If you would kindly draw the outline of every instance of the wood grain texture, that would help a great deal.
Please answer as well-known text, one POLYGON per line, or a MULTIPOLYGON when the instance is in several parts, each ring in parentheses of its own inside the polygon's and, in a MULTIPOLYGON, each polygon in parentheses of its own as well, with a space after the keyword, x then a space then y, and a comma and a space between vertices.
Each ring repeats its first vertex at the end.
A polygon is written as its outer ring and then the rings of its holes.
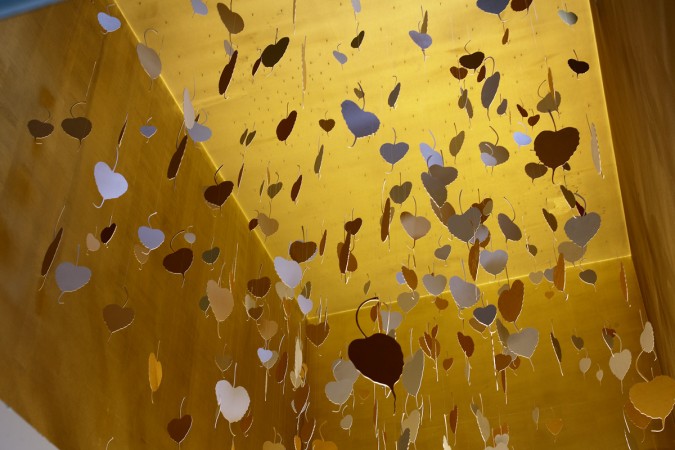
POLYGON ((675 375, 675 342, 672 337, 675 326, 675 303, 671 300, 675 287, 675 247, 671 244, 675 233, 675 196, 673 192, 673 175, 675 171, 675 154, 672 149, 675 138, 675 88, 672 81, 675 70, 675 31, 671 23, 675 13, 675 4, 667 0, 643 2, 595 0, 591 2, 606 97, 631 249, 649 318, 654 324, 662 368, 667 374, 675 375))
MULTIPOLYGON (((265 375, 255 351, 264 345, 253 320, 248 319, 242 304, 247 281, 262 274, 276 280, 274 269, 261 241, 246 229, 247 221, 233 198, 219 211, 208 208, 202 195, 205 187, 213 183, 214 166, 202 148, 189 143, 175 186, 165 175, 183 117, 163 84, 157 80, 150 90, 150 80, 139 65, 135 47, 137 42, 126 23, 117 32, 104 36, 96 20, 96 12, 105 10, 106 2, 71 1, 1 22, 0 81, 2 92, 0 99, 0 258, 0 397, 60 449, 103 449, 113 436, 109 449, 177 448, 166 431, 170 420, 177 417, 182 398, 187 397, 182 412, 193 416, 192 430, 182 444, 181 449, 231 448, 231 433, 223 417, 213 429, 217 406, 214 386, 221 377, 233 382, 232 367, 223 376, 215 363, 216 356, 229 352, 237 364, 236 383, 248 389, 255 422, 245 439, 235 423, 235 448, 261 448, 263 441, 274 439, 273 424, 288 443, 295 432, 294 422, 286 420, 290 394, 270 379, 265 403, 265 375), (226 263, 221 285, 226 285, 238 246, 234 312, 220 327, 220 339, 212 313, 205 315, 198 306, 209 279, 218 279, 222 262, 226 263), (101 202, 94 181, 94 165, 98 160, 113 164, 118 134, 127 114, 129 119, 117 169, 129 182, 129 192, 97 209, 91 204, 101 202), (170 251, 168 241, 177 232, 188 227, 196 234, 194 261, 181 288, 181 276, 167 273, 161 262, 170 251), (81 290, 63 295, 63 306, 56 303, 59 292, 54 276, 56 266, 63 261, 75 262, 79 245, 79 264, 93 270, 91 281, 81 290), (166 240, 141 269, 133 254, 133 245, 140 243, 136 231, 153 211, 159 212, 150 223, 165 232, 166 240), (59 128, 73 103, 84 100, 94 62, 97 62, 86 106, 73 110, 93 121, 93 130, 81 146, 59 128), (136 311, 132 325, 110 337, 102 316, 104 305, 126 303, 125 286, 129 292, 128 306, 136 311), (43 289, 39 291, 41 261, 56 227, 64 227, 63 239, 43 289), (89 254, 84 243, 87 232, 98 234, 112 219, 119 226, 109 245, 89 254), (40 144, 35 144, 25 125, 30 118, 46 118, 48 109, 56 130, 40 144), (161 342, 158 357, 163 366, 163 379, 151 404, 147 358, 161 342), (213 269, 202 261, 201 254, 213 245, 220 246, 221 256, 213 269), (158 132, 148 143, 138 130, 151 115, 158 132)), ((269 345, 276 349, 286 328, 278 301, 269 301, 263 317, 278 320, 281 330, 269 345)), ((174 248, 189 246, 180 236, 174 241, 174 248)), ((291 350, 293 340, 290 334, 283 344, 291 350)))
MULTIPOLYGON (((386 448, 393 448, 402 430, 402 414, 424 403, 424 416, 417 438, 417 448, 440 448, 444 433, 443 416, 458 404, 459 417, 456 446, 451 432, 449 438, 452 448, 485 448, 476 421, 469 406, 472 401, 480 406, 482 398, 483 411, 493 429, 504 423, 509 429, 509 448, 526 449, 617 449, 625 447, 623 408, 631 385, 642 380, 632 365, 622 384, 611 372, 608 363, 611 354, 602 337, 602 326, 615 329, 625 348, 630 350, 634 360, 640 350, 639 336, 642 330, 640 312, 644 313, 640 292, 630 257, 566 269, 569 299, 557 292, 550 300, 545 294, 556 290, 545 280, 537 287, 525 278, 525 300, 522 314, 517 322, 518 328, 533 327, 539 331, 539 343, 530 363, 524 359, 516 372, 507 369, 507 399, 493 371, 493 351, 500 353, 502 348, 495 331, 491 339, 476 332, 468 323, 472 311, 466 310, 459 316, 451 296, 445 296, 450 302, 449 308, 439 313, 429 297, 423 297, 398 328, 396 334, 405 358, 416 352, 423 332, 438 324, 438 339, 441 345, 437 380, 433 360, 425 356, 424 375, 418 399, 408 398, 400 380, 394 387, 398 397, 395 416, 393 397, 384 395, 384 389, 361 376, 355 384, 354 397, 348 400, 342 414, 327 400, 324 390, 326 383, 334 380, 330 363, 339 357, 346 358, 349 341, 362 337, 355 325, 353 311, 328 316, 332 331, 324 345, 318 350, 311 346, 309 361, 312 371, 312 404, 319 409, 318 422, 328 421, 322 435, 337 443, 339 448, 377 448, 373 418, 373 395, 375 391, 379 407, 378 421, 380 431, 386 430, 386 448), (472 368, 470 385, 465 376, 466 361, 457 339, 458 330, 473 338, 476 350, 469 360, 472 368), (622 299, 618 276, 621 262, 626 268, 631 307, 622 299), (580 281, 577 275, 582 269, 594 269, 598 275, 597 289, 580 281), (543 423, 552 418, 563 418, 563 429, 555 441, 543 423), (549 335, 552 326, 562 350, 562 376, 549 335), (341 415, 353 414, 354 424, 349 434, 338 426, 341 415), (579 368, 579 360, 585 356, 592 358, 591 368, 584 377, 579 368), (584 350, 578 352, 570 339, 573 334, 584 339, 584 350), (455 359, 446 374, 440 362, 449 356, 455 359), (532 419, 532 410, 536 405, 541 410, 538 428, 532 419), (605 373, 602 382, 598 382, 595 375, 599 367, 605 373)), ((666 422, 667 430, 662 433, 647 432, 640 449, 670 449, 675 441, 675 427, 671 416, 666 422)), ((497 305, 497 290, 507 281, 503 275, 497 281, 481 284, 485 302, 497 305)), ((640 371, 648 373, 651 367, 658 373, 658 362, 648 355, 640 356, 640 371)), ((366 334, 376 332, 365 307, 361 312, 360 323, 366 334)), ((631 426, 631 431, 638 442, 642 440, 642 432, 631 426)), ((512 334, 516 331, 512 324, 506 324, 512 334)), ((620 350, 616 339, 614 351, 620 350)), ((653 422, 654 429, 661 426, 653 422)))

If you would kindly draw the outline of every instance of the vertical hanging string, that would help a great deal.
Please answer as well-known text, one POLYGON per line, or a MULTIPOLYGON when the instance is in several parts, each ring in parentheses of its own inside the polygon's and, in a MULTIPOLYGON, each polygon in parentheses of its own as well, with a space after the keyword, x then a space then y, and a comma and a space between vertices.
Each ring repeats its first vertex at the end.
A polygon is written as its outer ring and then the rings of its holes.
MULTIPOLYGON (((98 60, 98 59, 94 61, 94 66, 93 64, 92 70, 85 94, 84 104, 85 103, 87 103, 91 87, 92 86, 98 60)), ((103 43, 101 42, 99 54, 99 58, 100 56, 103 45, 103 43)))
MULTIPOLYGON (((154 204, 154 211, 157 211, 161 189, 161 183, 163 179, 162 175, 162 171, 160 167, 159 180, 157 186, 156 196, 154 204)), ((150 113, 151 114, 153 106, 154 100, 154 96, 151 95, 148 110, 148 115, 151 119, 150 113)), ((140 157, 143 152, 139 152, 138 151, 139 155, 137 159, 137 167, 139 167, 140 161, 140 157)))
MULTIPOLYGON (((66 206, 65 202, 60 212, 54 227, 53 231, 52 242, 54 242, 54 240, 57 234, 57 229, 58 225, 61 220, 61 219, 66 207, 66 206)), ((42 282, 38 291, 41 291, 44 286, 46 279, 48 275, 48 271, 43 275, 41 275, 42 279, 42 282)), ((50 269, 53 264, 53 260, 55 258, 55 254, 53 258, 49 268, 50 269)))
MULTIPOLYGON (((64 204, 67 204, 74 193, 79 191, 76 181, 80 179, 80 171, 82 167, 81 161, 82 153, 78 151, 78 158, 75 159, 74 164, 74 169, 72 173, 65 175, 70 181, 64 202, 64 204)), ((101 41, 98 54, 95 60, 90 77, 85 95, 85 103, 88 104, 88 99, 95 75, 96 71, 97 63, 101 56, 103 48, 103 41, 101 41)), ((80 141, 80 147, 82 144, 80 141)))
MULTIPOLYGON (((215 238, 218 221, 217 217, 214 223, 212 233, 212 239, 210 247, 209 251, 217 247, 215 244, 215 238)), ((215 259, 211 265, 211 271, 212 269, 213 271, 214 267, 215 259)), ((221 257, 220 252, 221 254, 219 246, 219 251, 218 255, 221 257)), ((224 256, 223 254, 223 258, 224 260, 224 256)), ((222 273, 221 276, 222 278, 222 273)))
MULTIPOLYGON (((129 268, 131 264, 133 256, 133 252, 130 252, 130 253, 127 259, 127 263, 124 276, 123 279, 122 285, 123 285, 125 290, 127 290, 127 279, 128 277, 129 268)), ((127 291, 127 301, 129 296, 127 291)))
MULTIPOLYGON (((127 114, 124 123, 122 132, 118 142, 116 144, 116 156, 114 166, 112 167, 112 171, 115 172, 119 161, 119 155, 123 139, 126 133, 126 129, 128 124, 128 112, 127 114)), ((112 215, 113 217, 116 209, 117 202, 113 202, 113 205, 111 215, 111 224, 112 222, 112 215)), ((138 171, 134 171, 134 181, 132 182, 132 186, 134 184, 138 174, 138 171)), ((106 201, 104 197, 103 202, 106 201)), ((140 157, 140 152, 139 153, 139 159, 140 157)))

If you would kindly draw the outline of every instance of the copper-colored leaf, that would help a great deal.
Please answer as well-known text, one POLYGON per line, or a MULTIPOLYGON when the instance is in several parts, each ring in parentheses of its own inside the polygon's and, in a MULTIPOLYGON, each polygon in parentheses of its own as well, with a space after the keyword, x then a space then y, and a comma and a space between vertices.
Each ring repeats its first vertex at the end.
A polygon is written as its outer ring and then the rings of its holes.
POLYGON ((129 307, 123 307, 116 304, 108 304, 103 309, 103 318, 110 333, 114 333, 127 327, 134 321, 134 310, 129 307))
POLYGON ((319 248, 319 255, 323 256, 325 248, 327 236, 327 230, 324 230, 320 243, 319 248))
POLYGON ((497 371, 502 371, 506 369, 511 364, 512 360, 511 356, 503 354, 495 354, 494 359, 495 367, 497 371))
POLYGON ((294 393, 291 405, 298 416, 305 408, 309 399, 310 389, 310 384, 305 382, 305 385, 297 389, 294 393))
POLYGON ((502 40, 503 41, 501 41, 503 45, 507 44, 509 40, 509 28, 506 28, 503 35, 502 40))
POLYGON ((293 110, 288 115, 288 116, 280 120, 276 129, 276 134, 279 141, 284 142, 288 139, 293 129, 296 122, 297 116, 297 111, 293 110))
POLYGON ((453 434, 455 434, 457 429, 458 417, 458 407, 456 404, 453 409, 450 411, 449 418, 449 422, 450 428, 453 434))
POLYGON ((498 299, 498 308, 500 313, 505 320, 509 322, 515 322, 518 318, 522 310, 524 298, 524 283, 520 280, 514 280, 514 281, 509 289, 503 290, 498 299))
POLYGON ((474 281, 476 280, 479 262, 480 248, 480 242, 476 239, 474 243, 471 247, 469 253, 468 264, 469 268, 469 272, 471 276, 474 281))
POLYGON ((221 207, 227 200, 230 196, 234 188, 234 183, 230 181, 225 181, 220 183, 217 183, 206 188, 203 195, 205 200, 209 206, 216 207, 221 207))
POLYGON ((61 227, 56 234, 48 248, 45 254, 42 265, 41 270, 41 275, 46 276, 52 264, 61 241, 62 236, 63 232, 63 228, 61 227))
POLYGON ((328 133, 334 128, 335 124, 335 120, 331 119, 320 119, 319 122, 320 127, 327 133, 328 133))
POLYGON ((167 431, 172 440, 179 444, 183 441, 189 432, 191 428, 192 424, 192 419, 191 415, 187 414, 179 418, 176 418, 170 421, 167 426, 167 431))
POLYGON ((560 185, 561 192, 563 193, 564 197, 568 204, 570 208, 574 208, 576 205, 576 198, 573 192, 566 188, 564 185, 560 185))
POLYGON ((558 225, 556 217, 551 213, 546 210, 546 209, 542 208, 542 212, 546 221, 553 232, 557 230, 558 225))
MULTIPOLYGON (((514 11, 519 12, 523 11, 528 10, 533 1, 534 0, 511 0, 511 7, 514 11)), ((494 434, 502 434, 502 432, 498 432, 494 434)), ((508 428, 507 426, 507 431, 504 433, 508 433, 508 428)))
POLYGON ((288 354, 285 350, 279 359, 279 362, 277 363, 275 377, 277 383, 282 383, 285 377, 288 365, 288 354))
POLYGON ((435 306, 441 311, 445 310, 449 305, 449 301, 441 297, 436 297, 434 301, 435 306))
POLYGON ((222 3, 217 3, 217 9, 221 20, 231 34, 237 34, 241 32, 244 27, 244 23, 243 19, 240 15, 229 8, 226 4, 222 3))
POLYGON ((293 299, 287 298, 283 298, 282 301, 282 306, 284 313, 285 317, 289 317, 293 308, 294 304, 296 304, 296 303, 293 299))
POLYGON ((386 240, 389 235, 389 229, 391 214, 391 204, 389 196, 385 202, 385 203, 381 219, 381 242, 387 241, 386 240))
POLYGON ((486 69, 485 65, 482 65, 477 76, 477 82, 481 83, 480 82, 485 78, 486 74, 486 69))
POLYGON ((443 225, 446 226, 448 220, 451 216, 455 214, 454 207, 446 201, 441 208, 438 207, 433 200, 430 200, 431 205, 434 212, 443 225))
POLYGON ((187 143, 187 133, 181 140, 174 153, 171 159, 167 172, 167 179, 171 180, 175 179, 178 173, 182 159, 184 155, 187 143))
POLYGON ((239 426, 243 434, 246 435, 250 429, 253 423, 253 411, 250 407, 244 416, 239 422, 239 426))
POLYGON ((416 274, 414 270, 409 268, 405 266, 402 266, 401 270, 404 278, 407 284, 410 288, 412 290, 416 290, 416 289, 418 285, 418 279, 416 274))
POLYGON ((452 138, 450 142, 449 147, 450 154, 455 158, 463 146, 465 135, 465 133, 462 129, 457 135, 452 138))
POLYGON ((297 179, 292 186, 291 191, 291 199, 294 203, 296 201, 302 184, 302 175, 299 175, 297 179))
POLYGON ((380 303, 378 302, 370 308, 370 313, 369 311, 370 318, 372 322, 375 322, 379 316, 380 310, 380 303))
POLYGON ((323 157, 324 146, 322 145, 321 145, 318 153, 315 159, 314 166, 314 173, 317 175, 321 174, 320 173, 323 157))
POLYGON ((346 232, 350 234, 355 236, 359 231, 363 223, 363 221, 361 218, 357 218, 352 220, 345 223, 344 228, 346 232))
POLYGON ((467 357, 471 357, 474 351, 475 347, 474 342, 470 335, 465 335, 461 332, 457 332, 458 340, 463 351, 467 357))
POLYGON ((420 340, 424 342, 424 346, 422 349, 425 350, 424 347, 426 347, 427 351, 424 352, 432 359, 438 358, 440 351, 440 342, 431 335, 425 332, 423 336, 420 340))
POLYGON ((558 435, 561 431, 563 427, 563 419, 561 418, 552 418, 544 421, 545 425, 548 430, 554 437, 558 435))
POLYGON ((534 149, 537 156, 542 163, 555 171, 556 168, 564 165, 577 150, 580 140, 579 131, 573 127, 567 127, 555 131, 547 130, 541 131, 534 140, 534 149))
POLYGON ((543 176, 547 173, 548 169, 544 164, 534 163, 526 163, 525 170, 526 174, 531 178, 534 183, 534 180, 543 176))
POLYGON ((484 240, 480 242, 480 247, 483 249, 487 248, 491 240, 491 234, 488 229, 488 233, 487 236, 484 240))
POLYGON ((422 337, 419 338, 419 341, 420 347, 429 358, 432 358, 431 353, 431 351, 429 345, 431 338, 427 333, 424 333, 422 337))
POLYGON ((453 66, 450 68, 450 72, 454 78, 455 77, 458 81, 464 79, 468 74, 468 70, 463 67, 459 67, 453 66))
POLYGON ((475 330, 479 333, 483 333, 487 327, 483 324, 478 321, 475 317, 471 317, 469 320, 469 325, 475 330))
POLYGON ((566 281, 565 270, 565 263, 563 254, 559 254, 558 259, 556 266, 553 271, 553 284, 559 291, 564 292, 565 288, 566 281))
POLYGON ((232 54, 231 58, 224 68, 219 80, 219 94, 224 95, 231 81, 236 63, 238 55, 238 51, 236 49, 232 54))
POLYGON ((629 399, 624 405, 623 410, 626 417, 638 428, 644 431, 648 428, 651 422, 651 418, 641 413, 633 404, 629 399))
POLYGON ((561 362, 562 358, 562 352, 561 347, 559 341, 551 331, 550 336, 551 340, 554 351, 556 355, 558 362, 561 362))
POLYGON ((350 249, 350 245, 351 235, 347 233, 346 239, 344 243, 338 243, 337 248, 339 267, 340 273, 346 274, 349 261, 350 249))
POLYGON ((303 416, 299 434, 302 441, 308 443, 312 436, 315 430, 316 426, 316 419, 312 417, 308 419, 303 416))
POLYGON ((253 296, 257 298, 263 298, 268 292, 271 286, 271 281, 269 277, 262 277, 258 279, 253 279, 248 281, 247 286, 248 292, 253 296))
POLYGON ((520 367, 521 361, 520 357, 516 357, 512 362, 510 365, 510 366, 513 370, 517 370, 520 367))
POLYGON ((242 179, 244 170, 244 163, 242 163, 241 167, 238 173, 237 182, 237 187, 239 188, 241 184, 242 179))
POLYGON ((256 307, 252 307, 248 309, 247 308, 247 313, 252 319, 256 321, 260 319, 261 318, 264 311, 264 310, 263 306, 260 306, 256 307))
MULTIPOLYGON (((639 382, 630 387, 629 398, 635 408, 643 414, 654 419, 661 419, 662 430, 665 426, 665 420, 671 413, 675 404, 675 380, 669 376, 665 375, 658 375, 649 381, 639 382)), ((625 352, 631 353, 625 348, 622 353, 625 352)), ((628 364, 630 364, 630 353, 629 355, 628 364)), ((610 359, 610 368, 612 367, 610 359)))
POLYGON ((481 213, 481 223, 484 223, 492 213, 493 207, 494 207, 494 203, 492 199, 488 197, 483 199, 480 203, 474 203, 470 206, 477 208, 481 213))
POLYGON ((306 323, 306 334, 308 339, 317 347, 321 346, 326 339, 330 331, 330 327, 327 321, 316 324, 306 323))
POLYGON ((150 387, 152 392, 156 392, 161 384, 162 378, 162 364, 158 360, 154 352, 149 355, 148 366, 149 381, 150 387))
POLYGON ((289 255, 294 261, 298 263, 302 263, 307 261, 311 259, 315 254, 317 250, 317 243, 310 241, 305 242, 303 241, 294 241, 289 248, 289 255))
POLYGON ((524 107, 519 104, 516 104, 516 106, 521 116, 521 117, 526 118, 530 115, 529 114, 524 107))

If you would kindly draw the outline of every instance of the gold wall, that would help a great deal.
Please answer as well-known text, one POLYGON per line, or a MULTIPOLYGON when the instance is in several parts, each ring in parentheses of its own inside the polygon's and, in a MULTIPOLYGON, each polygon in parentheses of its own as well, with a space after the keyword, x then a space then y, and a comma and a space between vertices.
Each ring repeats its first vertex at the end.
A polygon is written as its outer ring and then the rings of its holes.
MULTIPOLYGON (((178 417, 181 400, 186 397, 182 412, 193 417, 192 427, 181 448, 230 448, 231 434, 222 416, 214 430, 217 405, 214 386, 221 377, 233 382, 233 366, 222 375, 214 360, 227 352, 238 363, 236 383, 248 389, 254 422, 245 440, 237 423, 232 426, 236 448, 260 448, 263 441, 274 439, 272 422, 288 443, 295 429, 289 417, 289 385, 285 390, 270 377, 265 403, 265 373, 255 353, 264 343, 252 319, 248 319, 243 303, 247 280, 266 275, 276 281, 271 261, 259 239, 247 230, 247 220, 232 197, 220 211, 208 207, 203 197, 204 188, 213 183, 214 167, 204 150, 189 142, 175 185, 166 175, 183 117, 160 79, 151 84, 139 63, 135 48, 137 41, 124 22, 120 30, 104 36, 96 20, 96 13, 105 10, 105 2, 73 1, 1 22, 0 80, 0 129, 3 135, 0 145, 0 305, 0 397, 60 449, 103 449, 111 437, 110 449, 175 448, 166 428, 171 419, 178 417), (234 312, 221 326, 219 339, 213 313, 204 314, 199 303, 209 279, 218 280, 222 262, 226 263, 221 285, 226 287, 238 245, 234 312), (120 198, 106 201, 100 210, 92 206, 102 201, 94 181, 94 166, 99 160, 113 166, 117 137, 128 113, 128 123, 116 170, 126 178, 130 189, 120 198), (181 276, 168 273, 162 265, 172 235, 189 227, 195 235, 194 260, 181 287, 181 276), (78 291, 64 294, 60 305, 54 270, 62 261, 75 263, 79 245, 79 265, 92 269, 91 281, 78 291), (94 64, 95 68, 86 104, 72 110, 89 118, 94 127, 81 146, 61 129, 60 122, 69 116, 70 105, 84 100, 94 64), (134 246, 140 244, 137 231, 156 210, 151 225, 164 231, 166 239, 142 267, 134 255, 134 246), (110 336, 102 315, 104 305, 126 303, 125 286, 129 294, 127 306, 136 314, 130 326, 110 336), (40 275, 43 258, 56 229, 63 227, 63 237, 43 288, 40 275), (86 233, 98 234, 112 219, 118 227, 107 247, 87 252, 86 233), (158 348, 164 376, 152 403, 147 360, 158 348), (50 111, 54 132, 38 145, 29 134, 26 123, 32 119, 45 120, 50 111), (202 260, 202 251, 218 246, 222 252, 213 269, 202 260), (150 116, 158 131, 147 143, 138 130, 150 116)), ((280 330, 269 345, 275 350, 286 327, 278 300, 268 300, 262 318, 277 320, 280 330)), ((292 351, 295 331, 292 327, 282 346, 292 351)), ((173 248, 190 247, 181 236, 176 237, 173 248)))

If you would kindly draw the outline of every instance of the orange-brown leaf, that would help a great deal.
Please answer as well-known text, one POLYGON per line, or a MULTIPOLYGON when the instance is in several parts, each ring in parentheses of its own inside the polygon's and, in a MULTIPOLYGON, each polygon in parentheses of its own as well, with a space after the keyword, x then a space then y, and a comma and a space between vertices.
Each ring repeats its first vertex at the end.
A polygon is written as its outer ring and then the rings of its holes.
POLYGON ((554 285, 559 291, 564 292, 565 288, 566 281, 565 270, 565 263, 564 258, 562 253, 559 255, 558 260, 553 272, 553 277, 554 285))
POLYGON ((470 275, 474 281, 476 280, 478 267, 479 263, 480 244, 476 238, 474 244, 470 247, 468 262, 470 275))
POLYGON ((410 288, 411 290, 415 290, 417 288, 418 284, 418 279, 416 274, 414 270, 409 268, 405 266, 402 266, 401 270, 406 283, 410 288))

